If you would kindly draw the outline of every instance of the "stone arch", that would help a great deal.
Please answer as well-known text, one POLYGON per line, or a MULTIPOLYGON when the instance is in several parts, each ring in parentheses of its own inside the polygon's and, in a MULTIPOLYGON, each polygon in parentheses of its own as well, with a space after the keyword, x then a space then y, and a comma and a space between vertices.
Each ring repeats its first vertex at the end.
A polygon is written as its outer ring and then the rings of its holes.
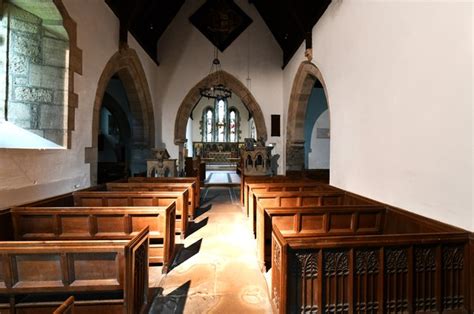
POLYGON ((140 162, 144 163, 151 149, 155 144, 155 130, 153 108, 149 86, 141 63, 135 50, 127 47, 120 50, 113 55, 106 65, 101 75, 99 80, 94 103, 92 127, 92 147, 86 148, 86 162, 91 164, 91 184, 95 184, 97 180, 98 138, 100 114, 100 110, 105 91, 112 76, 117 75, 121 80, 126 92, 133 118, 131 127, 132 131, 131 148, 134 152, 131 162, 140 162))
POLYGON ((200 81, 187 93, 178 110, 175 122, 174 137, 174 143, 179 146, 179 156, 180 168, 183 163, 184 158, 183 155, 184 144, 186 140, 186 128, 189 117, 195 105, 200 100, 200 89, 208 87, 212 84, 221 83, 233 91, 232 92, 240 98, 254 118, 257 131, 257 137, 267 141, 267 130, 263 114, 259 105, 254 97, 248 89, 234 76, 224 71, 220 71, 219 73, 211 73, 200 81), (221 79, 217 82, 216 77, 221 79))
POLYGON ((287 118, 287 132, 286 155, 286 170, 293 171, 304 170, 304 126, 306 110, 313 86, 317 80, 321 83, 327 100, 329 115, 330 110, 328 94, 325 82, 321 73, 317 66, 308 61, 303 61, 300 65, 294 79, 291 92, 287 118))

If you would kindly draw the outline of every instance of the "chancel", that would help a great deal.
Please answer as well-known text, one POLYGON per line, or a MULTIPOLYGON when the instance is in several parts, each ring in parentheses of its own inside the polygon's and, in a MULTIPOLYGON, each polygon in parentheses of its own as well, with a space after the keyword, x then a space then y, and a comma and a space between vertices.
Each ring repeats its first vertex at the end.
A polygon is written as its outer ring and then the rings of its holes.
POLYGON ((34 313, 474 313, 474 60, 474 3, 470 1, 223 0, 167 1, 139 0, 0 0, 0 313, 34 313))

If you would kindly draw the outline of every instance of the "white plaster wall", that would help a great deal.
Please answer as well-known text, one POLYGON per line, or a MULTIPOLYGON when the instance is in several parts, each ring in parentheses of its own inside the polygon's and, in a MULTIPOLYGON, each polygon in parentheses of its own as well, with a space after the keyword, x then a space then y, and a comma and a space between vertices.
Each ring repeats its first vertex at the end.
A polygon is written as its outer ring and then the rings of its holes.
MULTIPOLYGON (((473 204, 473 95, 472 59, 473 17, 473 2, 431 1, 334 1, 313 30, 314 62, 321 71, 328 89, 328 102, 331 115, 331 184, 432 218, 474 231, 473 204)), ((284 105, 287 112, 292 80, 303 57, 302 46, 284 71, 284 105)))
MULTIPOLYGON (((204 0, 197 1, 186 1, 159 41, 158 46, 158 57, 160 61, 158 84, 154 86, 158 91, 159 100, 155 103, 162 107, 162 112, 162 139, 173 159, 178 157, 178 148, 174 143, 174 125, 179 106, 191 88, 202 79, 208 75, 213 57, 213 46, 189 21, 189 17, 203 4, 204 0)), ((247 86, 248 53, 250 50, 250 75, 251 81, 250 90, 260 105, 264 116, 269 137, 268 142, 277 144, 276 153, 283 154, 282 137, 270 137, 270 114, 282 114, 282 73, 281 69, 282 53, 280 48, 253 5, 244 0, 237 0, 236 3, 253 19, 253 23, 219 56, 223 70, 233 75, 247 86)))
MULTIPOLYGON (((119 24, 117 19, 113 13, 103 1, 91 0, 62 0, 70 15, 77 23, 78 46, 83 52, 83 76, 75 75, 75 91, 79 96, 79 103, 75 116, 75 129, 72 133, 72 148, 67 150, 22 150, 0 149, 0 208, 7 207, 67 192, 90 185, 90 167, 85 162, 85 147, 91 147, 93 106, 99 78, 107 62, 118 49, 119 24)), ((129 46, 137 50, 150 86, 157 86, 158 68, 139 46, 133 37, 129 35, 129 46)), ((152 99, 155 103, 157 98, 154 88, 150 88, 152 95, 152 99)), ((154 117, 159 120, 159 116, 154 117)))
POLYGON ((330 169, 330 159, 329 161, 330 153, 330 139, 326 138, 317 138, 317 128, 330 128, 329 111, 325 110, 318 118, 315 123, 312 130, 311 137, 311 151, 308 155, 308 169, 330 169))

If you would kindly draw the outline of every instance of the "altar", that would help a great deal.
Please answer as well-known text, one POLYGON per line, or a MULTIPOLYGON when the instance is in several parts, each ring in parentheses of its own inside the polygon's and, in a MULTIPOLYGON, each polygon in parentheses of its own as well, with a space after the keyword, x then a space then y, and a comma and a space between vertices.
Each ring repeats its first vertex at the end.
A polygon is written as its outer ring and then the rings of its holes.
POLYGON ((240 161, 240 150, 245 144, 241 142, 193 142, 193 147, 194 157, 201 156, 201 160, 206 163, 206 169, 217 170, 236 170, 238 165, 240 161))

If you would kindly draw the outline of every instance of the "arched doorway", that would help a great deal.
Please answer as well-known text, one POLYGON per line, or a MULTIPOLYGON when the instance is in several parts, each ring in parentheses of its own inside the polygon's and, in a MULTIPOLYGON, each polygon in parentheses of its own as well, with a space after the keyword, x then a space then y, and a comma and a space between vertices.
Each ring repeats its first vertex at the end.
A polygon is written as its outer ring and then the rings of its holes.
POLYGON ((114 54, 107 64, 99 80, 94 105, 92 132, 92 147, 86 148, 86 162, 91 163, 91 184, 97 184, 98 156, 98 144, 100 125, 100 113, 105 93, 108 85, 113 77, 118 78, 121 82, 125 91, 129 106, 131 116, 129 117, 131 133, 130 140, 130 153, 129 166, 131 175, 135 175, 139 173, 146 172, 146 160, 150 154, 150 150, 155 144, 153 105, 152 106, 151 96, 145 74, 139 59, 135 51, 129 48, 124 48, 114 54))
POLYGON ((100 116, 98 142, 98 164, 97 183, 99 184, 127 177, 131 172, 131 116, 130 109, 123 84, 116 75, 110 80, 103 98, 103 102, 100 111, 100 116))
POLYGON ((305 61, 299 67, 293 83, 288 111, 287 132, 286 161, 286 171, 299 171, 310 168, 313 166, 327 168, 329 167, 329 143, 322 143, 329 140, 329 130, 330 116, 328 96, 325 82, 320 71, 313 63, 305 61), (327 156, 320 152, 314 149, 327 150, 327 156), (317 162, 310 158, 320 158, 317 162), (309 140, 314 143, 308 143, 309 140))
POLYGON ((178 110, 175 122, 174 139, 175 144, 179 146, 179 158, 180 170, 182 170, 184 158, 184 145, 187 141, 186 132, 188 120, 196 104, 201 100, 200 90, 216 83, 221 83, 231 90, 236 97, 238 97, 243 104, 248 110, 250 115, 252 116, 256 131, 257 138, 267 141, 267 131, 263 114, 257 101, 248 89, 236 78, 232 75, 224 71, 220 71, 219 73, 216 72, 208 75, 194 86, 188 93, 181 104, 178 110), (216 81, 217 76, 222 81, 216 81))

